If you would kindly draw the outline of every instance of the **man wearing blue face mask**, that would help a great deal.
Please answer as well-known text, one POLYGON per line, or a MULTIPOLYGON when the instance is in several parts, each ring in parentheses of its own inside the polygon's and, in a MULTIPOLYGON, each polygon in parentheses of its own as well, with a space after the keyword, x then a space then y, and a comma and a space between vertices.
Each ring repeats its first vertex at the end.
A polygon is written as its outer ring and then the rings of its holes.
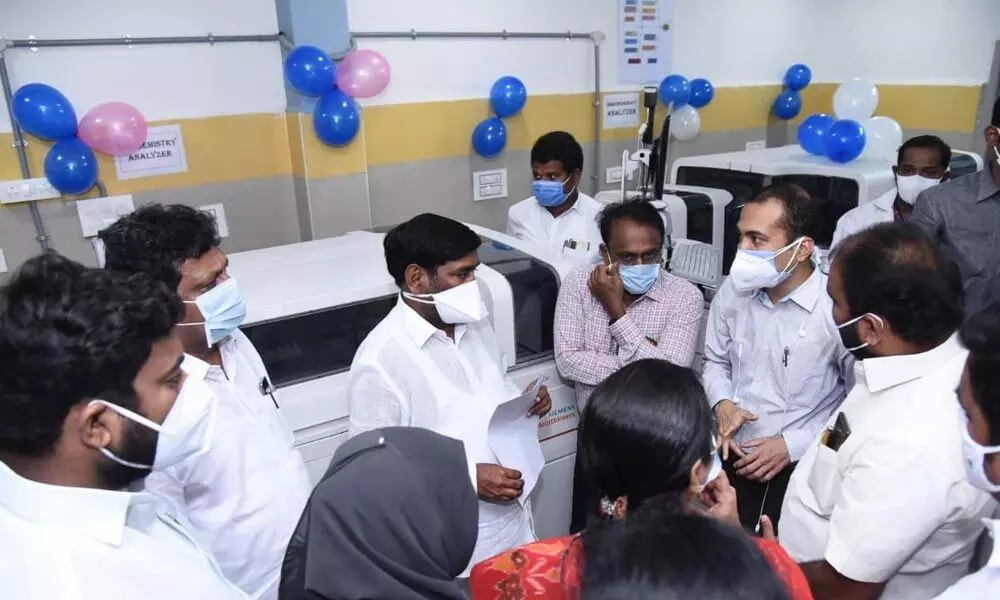
MULTIPOLYGON (((606 206, 600 217, 600 230, 604 243, 601 247, 603 262, 595 267, 581 266, 571 272, 561 286, 555 315, 554 338, 556 364, 562 377, 574 383, 578 406, 582 410, 596 385, 627 364, 646 358, 662 359, 689 368, 694 360, 700 324, 704 311, 704 297, 694 285, 665 271, 661 266, 665 233, 662 218, 653 206, 643 201, 630 201, 606 206)), ((586 516, 594 513, 600 495, 590 484, 578 458, 574 487, 573 530, 579 530, 586 526, 586 516)))
POLYGON ((601 208, 600 203, 579 190, 584 157, 582 147, 568 132, 555 131, 544 135, 537 140, 531 151, 532 185, 533 196, 512 206, 509 211, 507 234, 535 244, 575 264, 593 264, 599 260, 598 251, 601 242, 597 224, 597 216, 601 208))
POLYGON ((219 247, 220 241, 212 216, 191 207, 151 205, 125 216, 99 234, 105 246, 107 270, 147 273, 176 291, 184 303, 185 311, 178 330, 185 353, 204 365, 205 379, 217 399, 216 423, 207 450, 147 479, 147 487, 172 499, 187 515, 199 540, 211 549, 227 577, 253 598, 276 600, 280 569, 286 548, 311 489, 304 461, 295 446, 292 431, 280 410, 279 398, 274 392, 262 360, 250 340, 239 330, 247 311, 236 281, 227 275, 228 260, 219 247))
POLYGON ((717 419, 719 442, 727 473, 737 491, 741 522, 748 528, 756 529, 763 514, 776 524, 780 518, 781 504, 792 471, 829 416, 844 399, 851 377, 851 360, 830 320, 830 298, 825 294, 826 276, 816 267, 813 256, 814 202, 801 187, 785 184, 767 188, 744 206, 739 222, 740 246, 727 278, 715 296, 710 309, 705 340, 703 379, 717 419))

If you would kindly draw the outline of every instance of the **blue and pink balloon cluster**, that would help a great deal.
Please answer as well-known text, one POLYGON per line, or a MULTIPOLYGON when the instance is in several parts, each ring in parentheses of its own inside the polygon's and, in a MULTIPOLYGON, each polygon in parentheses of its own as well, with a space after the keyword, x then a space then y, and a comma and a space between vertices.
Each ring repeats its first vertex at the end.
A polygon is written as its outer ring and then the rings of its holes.
POLYGON ((507 139, 507 132, 503 119, 515 116, 523 109, 527 100, 527 92, 526 87, 522 81, 516 77, 508 75, 500 78, 492 86, 490 96, 491 108, 494 114, 478 124, 472 132, 472 145, 475 152, 481 156, 488 158, 496 156, 504 150, 507 139))
POLYGON ((811 82, 812 76, 811 70, 806 64, 795 64, 788 69, 784 78, 785 89, 777 96, 772 105, 772 112, 778 119, 789 120, 798 116, 802 109, 801 90, 805 89, 811 82))
POLYGON ((700 131, 701 121, 700 114, 697 109, 705 107, 713 100, 715 91, 713 86, 708 80, 700 78, 689 81, 682 75, 672 74, 665 78, 661 83, 659 89, 659 95, 661 102, 671 108, 670 119, 671 117, 670 130, 672 136, 679 140, 689 141, 695 138, 700 131))
POLYGON ((321 49, 315 46, 303 45, 292 50, 286 58, 284 68, 286 78, 290 85, 302 95, 319 98, 313 113, 313 127, 318 139, 331 146, 342 146, 350 143, 356 136, 360 128, 360 109, 355 99, 372 97, 382 92, 391 80, 391 70, 385 57, 376 51, 363 49, 349 52, 338 65, 321 49))

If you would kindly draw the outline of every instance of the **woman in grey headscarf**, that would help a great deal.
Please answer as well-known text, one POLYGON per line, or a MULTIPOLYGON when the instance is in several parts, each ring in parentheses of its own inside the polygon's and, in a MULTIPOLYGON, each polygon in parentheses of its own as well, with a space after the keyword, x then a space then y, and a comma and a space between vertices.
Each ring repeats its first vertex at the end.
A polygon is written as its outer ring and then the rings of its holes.
POLYGON ((478 530, 478 500, 468 473, 463 443, 423 429, 398 427, 366 432, 340 446, 324 478, 312 494, 289 545, 282 572, 279 600, 371 600, 466 599, 455 580, 472 557, 478 530))

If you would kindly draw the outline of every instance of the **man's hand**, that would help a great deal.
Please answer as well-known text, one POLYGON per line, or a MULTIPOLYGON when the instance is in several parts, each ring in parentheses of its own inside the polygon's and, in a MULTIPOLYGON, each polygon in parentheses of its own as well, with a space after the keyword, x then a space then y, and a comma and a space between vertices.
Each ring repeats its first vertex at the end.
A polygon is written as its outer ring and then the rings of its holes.
POLYGON ((731 485, 725 472, 721 472, 717 478, 708 484, 699 496, 699 501, 707 507, 706 515, 713 518, 740 526, 736 491, 731 485))
POLYGON ((740 429, 745 421, 754 421, 758 419, 757 415, 741 408, 730 400, 726 399, 717 403, 714 409, 717 421, 717 430, 718 444, 721 451, 723 460, 728 460, 730 450, 736 450, 737 455, 742 457, 743 453, 731 439, 740 429))
POLYGON ((777 474, 791 463, 789 452, 783 437, 779 436, 760 438, 749 441, 742 445, 749 450, 746 455, 734 464, 737 474, 752 480, 765 483, 771 481, 777 474))
POLYGON ((604 307, 611 320, 616 320, 625 315, 624 286, 616 265, 608 266, 602 263, 596 266, 589 277, 588 286, 593 295, 604 307))
POLYGON ((477 493, 480 499, 492 501, 508 501, 513 500, 520 496, 523 490, 524 482, 521 478, 521 472, 494 464, 477 464, 477 493))
POLYGON ((775 532, 773 523, 768 515, 761 515, 760 520, 760 534, 763 539, 771 541, 777 541, 777 537, 775 532))
POLYGON ((528 416, 545 416, 551 410, 552 404, 551 398, 546 386, 541 386, 534 402, 528 413, 528 416))

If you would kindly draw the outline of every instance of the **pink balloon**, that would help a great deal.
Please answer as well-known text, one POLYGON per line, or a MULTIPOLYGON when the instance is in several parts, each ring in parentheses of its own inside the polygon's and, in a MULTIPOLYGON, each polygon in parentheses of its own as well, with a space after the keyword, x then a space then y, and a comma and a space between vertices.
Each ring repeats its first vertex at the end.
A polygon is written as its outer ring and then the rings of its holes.
POLYGON ((109 102, 96 106, 86 113, 79 124, 78 135, 81 140, 94 150, 113 156, 121 156, 130 154, 138 150, 147 139, 148 131, 147 121, 138 109, 126 103, 118 102, 109 102))
POLYGON ((337 86, 348 95, 355 98, 370 98, 382 92, 389 83, 391 76, 391 69, 385 57, 377 51, 366 49, 361 49, 348 54, 337 66, 337 86))

